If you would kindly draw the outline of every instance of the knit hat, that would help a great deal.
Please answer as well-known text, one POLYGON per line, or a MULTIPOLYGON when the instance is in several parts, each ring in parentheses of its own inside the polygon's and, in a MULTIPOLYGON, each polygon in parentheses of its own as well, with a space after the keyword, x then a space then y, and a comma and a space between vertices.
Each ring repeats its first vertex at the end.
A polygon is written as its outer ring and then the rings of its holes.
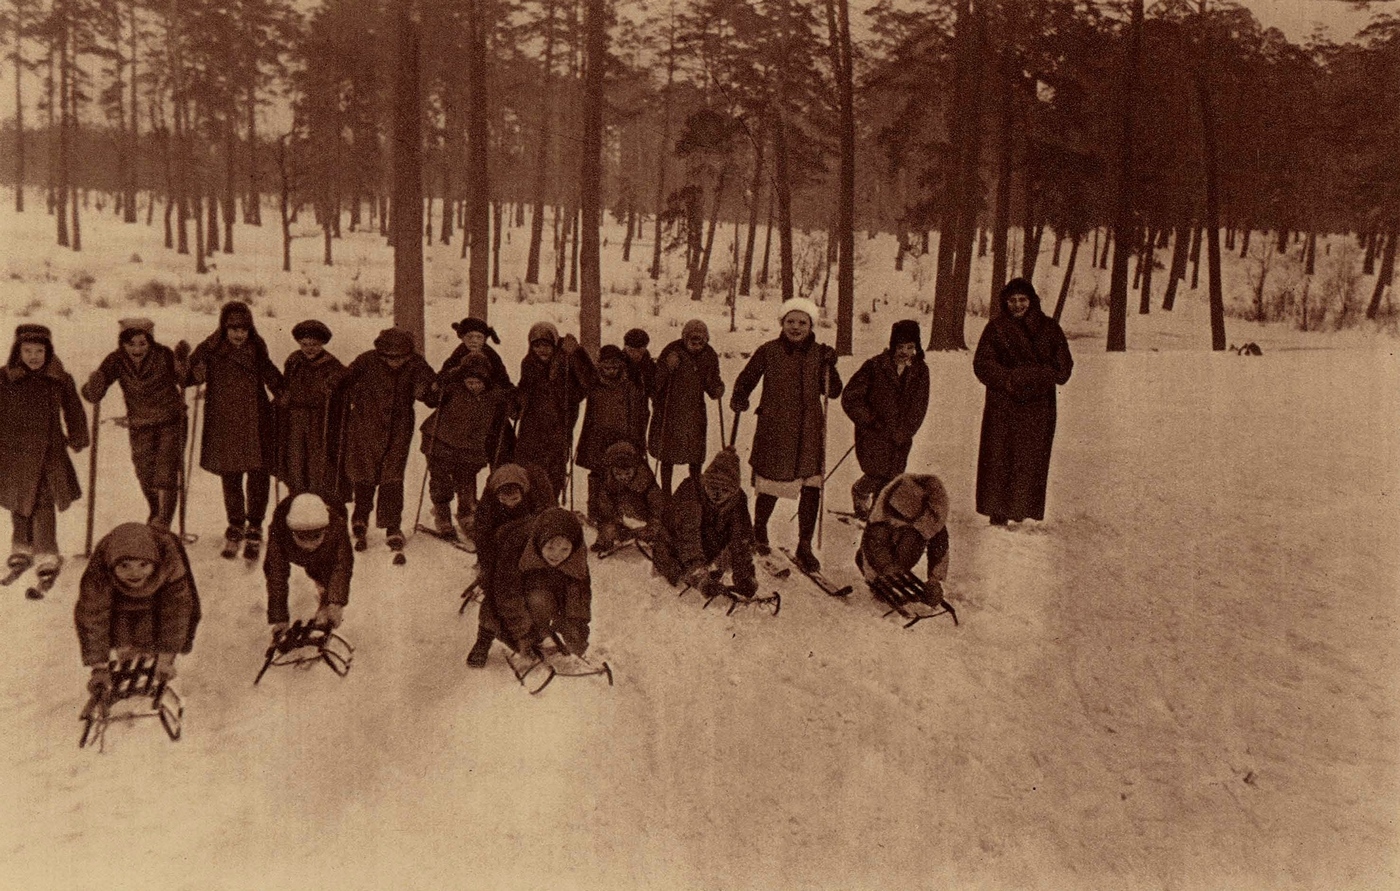
POLYGON ((523 493, 528 493, 530 488, 528 472, 522 466, 513 463, 499 465, 491 474, 488 479, 487 487, 493 491, 498 491, 505 486, 512 485, 519 487, 523 493))
POLYGON ((308 319, 297 324, 292 331, 293 339, 299 341, 306 338, 315 339, 324 345, 332 339, 332 334, 329 328, 323 323, 314 319, 308 319))
POLYGON ((537 342, 542 340, 557 346, 559 335, 556 327, 552 322, 540 321, 531 326, 528 333, 527 342, 532 346, 537 342))
POLYGON ((470 353, 461 361, 462 378, 476 378, 484 382, 489 382, 492 377, 492 366, 490 361, 483 353, 470 353))
POLYGON ((123 342, 138 333, 143 333, 150 337, 154 337, 154 321, 143 317, 121 318, 118 323, 119 329, 119 340, 123 342))
POLYGON ((736 450, 732 447, 726 446, 717 453, 703 473, 701 481, 707 491, 716 502, 722 501, 730 495, 741 489, 740 460, 736 450))
POLYGON ((687 341, 694 335, 698 335, 702 337, 707 344, 709 341, 709 334, 707 326, 702 320, 697 319, 693 319, 686 322, 682 329, 682 339, 687 341))
POLYGON ((636 447, 625 439, 612 444, 604 451, 604 462, 607 467, 620 469, 631 468, 637 465, 639 457, 636 447))
POLYGON ((374 348, 382 355, 388 357, 399 357, 411 355, 414 351, 414 342, 411 334, 403 329, 395 328, 383 329, 374 342, 374 348))
POLYGON ((609 344, 601 347, 599 352, 598 363, 600 365, 607 363, 615 363, 619 365, 625 365, 627 360, 624 351, 615 345, 609 344))
POLYGON ((326 528, 330 523, 329 512, 323 500, 317 495, 310 493, 303 493, 296 496, 292 501, 287 514, 286 520, 288 528, 294 532, 312 531, 326 528))
POLYGON ((926 493, 916 481, 908 478, 900 478, 891 487, 886 497, 886 507, 901 520, 912 521, 922 515, 926 506, 926 493))
POLYGON ((815 303, 809 299, 794 297, 781 303, 778 317, 780 321, 792 312, 797 311, 806 314, 814 327, 821 313, 815 303))
POLYGON ((625 347, 637 349, 645 349, 649 344, 649 336, 647 332, 640 328, 633 328, 626 332, 623 342, 625 347))
POLYGON ((124 559, 142 560, 155 564, 159 562, 159 547, 151 527, 144 523, 129 522, 118 525, 105 537, 105 546, 109 568, 113 568, 124 559))
POLYGON ((583 545, 583 534, 581 525, 573 512, 559 507, 551 507, 539 514, 533 525, 533 541, 537 550, 554 537, 562 537, 569 541, 577 551, 583 545))
POLYGON ((451 324, 452 328, 459 338, 469 333, 481 333, 495 343, 500 345, 500 340, 496 331, 483 320, 475 317, 467 317, 457 323, 451 324))
POLYGON ((906 343, 912 343, 919 348, 919 352, 922 356, 922 345, 920 331, 918 322, 914 320, 902 320, 896 322, 892 325, 889 346, 891 351, 895 350, 899 345, 906 343))
POLYGON ((232 327, 241 327, 252 330, 254 326, 252 312, 248 305, 240 301, 230 301, 223 306, 220 315, 220 328, 225 329, 232 327))

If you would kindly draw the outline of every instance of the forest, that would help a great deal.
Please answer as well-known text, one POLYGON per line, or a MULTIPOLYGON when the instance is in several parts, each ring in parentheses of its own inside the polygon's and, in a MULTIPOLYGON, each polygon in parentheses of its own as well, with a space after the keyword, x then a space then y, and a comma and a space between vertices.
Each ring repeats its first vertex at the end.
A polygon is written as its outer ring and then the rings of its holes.
MULTIPOLYGON (((281 226, 284 268, 290 269, 293 223, 310 214, 320 232, 323 262, 333 265, 342 231, 377 231, 394 247, 394 321, 422 338, 423 242, 460 243, 471 313, 486 317, 489 288, 501 285, 501 232, 519 226, 529 234, 524 284, 579 294, 581 340, 596 350, 600 326, 600 233, 605 213, 621 227, 623 260, 649 249, 654 279, 665 255, 684 260, 690 297, 727 290, 729 299, 766 287, 832 305, 838 351, 850 354, 861 239, 892 233, 899 241, 895 264, 933 251, 930 349, 965 349, 963 322, 1015 274, 1034 280, 1041 262, 1065 268, 1054 313, 1059 316, 1077 263, 1111 270, 1107 350, 1125 350, 1127 314, 1172 310, 1179 288, 1207 289, 1213 349, 1225 350, 1221 252, 1293 253, 1311 278, 1321 237, 1344 234, 1373 290, 1355 314, 1370 319, 1389 314, 1400 212, 1400 14, 1376 12, 1357 36, 1341 43, 1320 32, 1299 46, 1228 0, 886 0, 858 6, 847 0, 460 0, 0 0, 13 106, 0 131, 0 179, 14 182, 15 211, 51 214, 58 245, 81 251, 83 213, 116 213, 126 224, 162 227, 164 243, 203 273, 209 256, 236 251, 239 226, 281 226), (991 254, 991 294, 972 294, 972 260, 991 254), (815 257, 794 246, 794 231, 822 235, 815 257)), ((1264 305, 1261 275, 1259 312, 1309 327, 1309 305, 1264 305)))

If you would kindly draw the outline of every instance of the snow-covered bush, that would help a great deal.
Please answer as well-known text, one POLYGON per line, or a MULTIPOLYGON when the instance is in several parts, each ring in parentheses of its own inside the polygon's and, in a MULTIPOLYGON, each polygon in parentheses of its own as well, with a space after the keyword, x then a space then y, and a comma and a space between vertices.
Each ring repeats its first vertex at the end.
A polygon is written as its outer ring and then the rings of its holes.
POLYGON ((341 309, 352 317, 384 317, 392 314, 393 308, 392 294, 378 287, 366 287, 354 281, 347 291, 345 300, 341 305, 341 309))
POLYGON ((180 291, 177 287, 155 279, 151 279, 142 284, 128 287, 126 298, 140 307, 151 305, 162 307, 179 304, 182 299, 180 291))

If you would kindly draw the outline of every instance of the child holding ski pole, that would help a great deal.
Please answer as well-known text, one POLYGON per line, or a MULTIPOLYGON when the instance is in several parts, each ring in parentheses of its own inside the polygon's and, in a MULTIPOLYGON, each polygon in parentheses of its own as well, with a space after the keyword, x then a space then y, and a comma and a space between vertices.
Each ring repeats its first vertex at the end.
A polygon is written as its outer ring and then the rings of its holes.
POLYGON ((652 419, 649 440, 649 453, 660 462, 660 482, 662 490, 668 494, 672 491, 673 465, 687 464, 691 478, 698 478, 707 452, 707 434, 708 412, 706 398, 718 400, 724 396, 725 385, 720 376, 719 357, 709 342, 708 328, 700 319, 693 319, 684 324, 681 338, 667 345, 662 351, 656 365, 654 395, 656 407, 652 419))
POLYGON ((576 453, 576 465, 588 469, 587 516, 596 526, 599 520, 599 499, 607 481, 608 467, 604 455, 617 442, 631 443, 639 454, 644 448, 649 411, 648 396, 639 384, 626 374, 626 359, 621 349, 609 343, 600 349, 595 378, 587 396, 587 404, 576 453))
POLYGON ((325 348, 333 336, 331 330, 319 320, 311 319, 297 323, 291 334, 300 347, 286 358, 283 371, 285 387, 278 401, 279 415, 278 430, 281 435, 278 474, 291 495, 314 492, 339 501, 334 455, 339 424, 339 407, 331 398, 346 370, 344 364, 325 348))
POLYGON ((547 321, 533 325, 528 333, 529 351, 522 360, 518 390, 519 414, 515 459, 519 463, 539 464, 548 474, 557 501, 562 496, 567 479, 567 465, 572 454, 573 436, 580 405, 587 394, 595 376, 594 365, 572 334, 560 338, 555 326, 547 321))

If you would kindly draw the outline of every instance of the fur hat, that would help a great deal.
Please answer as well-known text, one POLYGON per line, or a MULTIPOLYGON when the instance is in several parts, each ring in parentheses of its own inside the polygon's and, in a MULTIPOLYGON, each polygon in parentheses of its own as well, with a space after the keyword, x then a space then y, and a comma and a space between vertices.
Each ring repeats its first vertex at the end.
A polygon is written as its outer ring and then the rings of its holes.
POLYGON ((705 343, 709 343, 709 333, 707 325, 702 320, 696 319, 691 319, 685 323, 682 329, 682 339, 688 341, 692 335, 698 335, 704 338, 705 343))
POLYGON ((778 318, 780 322, 790 313, 796 311, 806 314, 814 328, 820 316, 820 311, 814 302, 808 299, 795 297, 785 301, 780 306, 778 318))
POLYGON ((487 487, 493 491, 498 491, 506 486, 513 485, 519 487, 523 493, 528 493, 530 489, 529 475, 522 466, 512 463, 499 465, 488 477, 487 487))
POLYGON ((635 446, 626 440, 622 440, 612 444, 604 451, 604 462, 607 467, 621 469, 636 467, 639 460, 639 455, 635 446))
POLYGON ((717 453, 703 473, 701 481, 707 491, 716 502, 721 501, 741 489, 740 460, 736 450, 732 447, 726 446, 717 453))
POLYGON ((116 526, 105 538, 108 567, 112 568, 125 559, 143 560, 155 564, 159 562, 159 547, 151 527, 144 523, 128 522, 116 526))
POLYGON ((501 344, 496 331, 483 320, 475 317, 468 317, 450 325, 459 338, 469 333, 480 333, 496 344, 501 344))
POLYGON ((906 521, 917 519, 924 512, 927 502, 926 493, 918 483, 908 478, 900 478, 891 485, 886 497, 886 506, 895 516, 906 521))
POLYGON ((38 342, 51 343, 51 331, 47 326, 33 323, 20 323, 15 330, 15 341, 21 343, 31 343, 38 342))
POLYGON ((399 357, 411 355, 414 351, 414 342, 411 334, 403 329, 395 328, 389 328, 381 331, 374 341, 374 349, 385 357, 399 357))
POLYGON ((252 311, 248 305, 240 301, 230 301, 223 306, 220 312, 220 329, 225 330, 230 327, 242 327, 253 331, 254 327, 252 311))
POLYGON ((1024 278, 1017 277, 1008 282, 999 292, 998 301, 1003 312, 1009 313, 1006 302, 1010 296, 1021 294, 1028 297, 1030 302, 1030 308, 1027 315, 1042 315, 1041 301, 1031 282, 1024 278))
POLYGON ((463 378, 475 378, 489 383, 492 377, 492 366, 490 360, 483 353, 470 353, 461 361, 462 374, 463 378))
POLYGON ((601 347, 598 358, 598 365, 611 362, 620 365, 626 365, 626 356, 622 349, 613 344, 609 344, 601 347))
POLYGON ((332 339, 332 334, 329 328, 323 323, 314 319, 308 319, 297 324, 292 331, 293 339, 299 341, 305 338, 312 338, 324 345, 332 339))
POLYGON ((649 336, 647 332, 640 328, 631 328, 624 336, 623 342, 625 347, 637 349, 644 349, 648 347, 649 343, 649 336))
POLYGON ((328 508, 320 497, 311 493, 302 493, 293 498, 287 514, 286 521, 288 528, 294 532, 324 529, 329 525, 330 519, 328 508))
POLYGON ((894 322, 891 328, 889 347, 892 352, 900 345, 906 343, 913 343, 918 349, 920 356, 923 352, 919 325, 916 320, 906 320, 894 322))
POLYGON ((527 337, 527 342, 532 346, 539 341, 545 341, 553 345, 557 345, 560 338, 556 327, 552 322, 542 321, 536 323, 530 327, 527 337))
POLYGON ((146 334, 149 340, 154 338, 154 323, 152 319, 141 317, 121 318, 118 323, 119 331, 119 342, 124 343, 137 334, 146 334))

